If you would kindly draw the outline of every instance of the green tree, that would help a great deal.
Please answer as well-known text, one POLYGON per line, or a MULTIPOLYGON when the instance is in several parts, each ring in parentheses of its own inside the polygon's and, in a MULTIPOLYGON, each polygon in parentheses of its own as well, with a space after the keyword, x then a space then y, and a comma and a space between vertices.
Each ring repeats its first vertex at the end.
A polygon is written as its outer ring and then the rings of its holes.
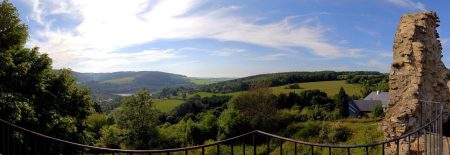
POLYGON ((388 76, 386 76, 377 84, 376 88, 377 86, 377 90, 385 92, 389 91, 388 76))
POLYGON ((101 136, 97 144, 96 145, 101 147, 105 147, 112 148, 120 149, 125 139, 125 134, 124 130, 120 129, 117 125, 112 125, 108 126, 105 126, 101 128, 100 132, 101 136))
POLYGON ((25 43, 28 36, 28 32, 27 27, 24 23, 21 22, 19 18, 19 14, 16 8, 7 0, 3 0, 3 1, 0 5, 0 51, 4 51, 9 49, 15 46, 19 47, 23 47, 25 43))
POLYGON ((363 82, 361 90, 361 93, 363 96, 364 97, 368 95, 373 91, 374 91, 375 88, 368 83, 370 82, 365 81, 367 82, 363 82))
POLYGON ((249 122, 253 129, 257 129, 262 130, 269 131, 274 128, 274 123, 276 123, 276 97, 272 93, 271 89, 267 87, 269 85, 260 84, 256 84, 251 90, 240 95, 236 97, 233 104, 235 109, 241 112, 244 118, 249 122))
POLYGON ((48 134, 48 135, 72 141, 89 144, 92 140, 85 130, 87 127, 85 121, 88 115, 93 111, 92 106, 93 103, 88 89, 80 88, 71 74, 70 70, 63 69, 58 72, 53 71, 51 66, 52 60, 45 54, 40 54, 37 48, 24 48, 28 33, 27 26, 20 21, 16 8, 6 0, 0 4, 0 118, 27 128, 48 134))
POLYGON ((384 116, 384 110, 382 104, 377 104, 374 106, 373 113, 373 117, 378 118, 380 118, 384 116))
POLYGON ((218 135, 219 139, 224 139, 239 135, 244 133, 248 131, 250 131, 249 128, 248 124, 244 119, 242 115, 236 110, 231 108, 222 112, 218 119, 218 135))
POLYGON ((144 89, 131 96, 123 98, 121 102, 121 106, 116 113, 116 121, 120 128, 126 130, 126 139, 127 143, 131 148, 140 149, 147 149, 157 147, 159 146, 158 142, 159 134, 157 126, 159 123, 159 119, 160 112, 152 106, 152 98, 147 90, 144 89))
POLYGON ((349 114, 349 107, 348 103, 349 99, 347 98, 349 98, 344 89, 341 86, 340 90, 335 99, 336 108, 339 109, 341 115, 345 117, 347 117, 349 114))

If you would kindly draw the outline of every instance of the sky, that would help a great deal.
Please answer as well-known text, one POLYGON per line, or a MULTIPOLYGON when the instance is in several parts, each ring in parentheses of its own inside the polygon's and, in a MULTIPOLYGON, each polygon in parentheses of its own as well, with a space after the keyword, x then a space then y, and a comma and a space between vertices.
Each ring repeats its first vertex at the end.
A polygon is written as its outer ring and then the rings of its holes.
POLYGON ((279 0, 272 1, 252 0, 10 0, 18 9, 22 21, 28 25, 30 34, 26 47, 40 47, 40 52, 47 53, 52 59, 54 69, 67 68, 80 72, 150 71, 160 71, 186 75, 192 77, 240 77, 264 73, 295 71, 320 71, 324 70, 345 71, 359 70, 389 72, 392 56, 392 46, 396 28, 401 16, 406 13, 425 11, 435 11, 441 20, 438 30, 443 48, 443 60, 447 67, 450 63, 450 1, 418 0, 279 0))

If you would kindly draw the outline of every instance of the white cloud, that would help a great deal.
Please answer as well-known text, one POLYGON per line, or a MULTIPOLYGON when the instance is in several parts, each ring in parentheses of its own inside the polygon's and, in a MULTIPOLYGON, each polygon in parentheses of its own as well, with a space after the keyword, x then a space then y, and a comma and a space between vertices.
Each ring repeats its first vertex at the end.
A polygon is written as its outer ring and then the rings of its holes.
POLYGON ((210 55, 219 56, 226 57, 231 56, 237 54, 243 53, 247 51, 244 49, 236 49, 224 48, 226 49, 217 50, 219 51, 215 51, 209 52, 212 54, 210 55))
POLYGON ((272 61, 277 60, 282 57, 286 56, 288 54, 276 53, 278 54, 273 54, 265 55, 253 58, 252 60, 263 61, 272 61))
MULTIPOLYGON (((165 50, 158 50, 155 49, 151 50, 146 50, 138 52, 132 53, 120 53, 112 52, 114 53, 109 52, 106 54, 90 53, 79 58, 83 61, 79 61, 72 69, 76 71, 85 72, 110 72, 124 70, 138 70, 143 69, 142 64, 164 60, 174 58, 176 58, 176 51, 171 49, 165 50), (135 66, 131 69, 130 66, 135 66)), ((147 69, 151 69, 149 65, 147 69)))
POLYGON ((365 33, 370 36, 372 37, 379 38, 381 37, 380 33, 376 31, 363 27, 359 26, 355 26, 354 28, 359 31, 365 33))
POLYGON ((393 53, 389 51, 386 51, 378 53, 380 56, 385 57, 393 57, 393 53))
MULTIPOLYGON (((80 68, 98 56, 113 55, 124 48, 136 46, 158 40, 171 39, 190 39, 205 38, 223 41, 235 41, 279 49, 287 49, 299 47, 307 49, 319 56, 331 58, 352 56, 352 52, 346 48, 329 43, 325 34, 328 29, 318 24, 317 19, 307 19, 300 23, 291 23, 294 17, 287 17, 283 20, 262 25, 258 25, 250 19, 234 14, 239 7, 234 6, 208 10, 195 10, 206 2, 199 0, 159 0, 155 1, 141 0, 127 1, 117 0, 32 0, 32 12, 30 17, 38 23, 44 25, 45 29, 32 29, 32 34, 29 45, 40 46, 43 52, 47 52, 54 60, 55 67, 65 67, 80 68), (77 20, 73 29, 57 29, 51 27, 58 24, 56 20, 53 24, 52 15, 59 15, 59 13, 77 20)), ((111 58, 103 62, 118 63, 127 63, 111 58)), ((226 56, 232 54, 222 51, 218 56, 226 56)), ((278 54, 271 57, 279 57, 284 54, 278 54)), ((127 53, 120 56, 126 57, 127 53)))
POLYGON ((416 3, 411 0, 386 0, 386 1, 399 6, 402 7, 416 9, 422 11, 426 11, 425 6, 424 4, 420 2, 416 2, 416 3))
POLYGON ((450 45, 450 39, 448 38, 441 38, 438 40, 440 40, 442 47, 446 47, 450 45))

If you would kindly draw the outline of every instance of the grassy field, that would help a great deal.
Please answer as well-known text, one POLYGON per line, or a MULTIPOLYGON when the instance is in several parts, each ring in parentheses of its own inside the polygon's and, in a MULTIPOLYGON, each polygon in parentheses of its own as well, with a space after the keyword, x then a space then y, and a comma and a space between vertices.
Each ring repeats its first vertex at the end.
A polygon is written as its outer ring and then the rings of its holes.
POLYGON ((193 83, 199 85, 205 85, 215 83, 215 82, 210 80, 202 79, 191 77, 189 77, 188 80, 189 80, 193 83))
MULTIPOLYGON (((277 94, 293 92, 297 92, 297 93, 302 91, 309 90, 317 89, 323 92, 327 93, 327 95, 331 97, 332 96, 336 95, 339 91, 341 87, 343 87, 347 94, 350 95, 361 95, 361 86, 358 84, 349 84, 344 80, 340 80, 342 81, 329 81, 311 82, 299 83, 299 84, 302 89, 286 89, 285 87, 289 85, 284 85, 270 88, 272 89, 274 94, 277 94)), ((243 92, 242 90, 242 92, 224 93, 219 93, 199 92, 195 94, 197 94, 203 97, 215 95, 227 95, 236 96, 243 92)))
POLYGON ((103 83, 107 83, 116 84, 129 82, 134 80, 136 78, 134 77, 122 77, 124 78, 120 78, 108 80, 101 82, 103 83))
POLYGON ((337 95, 341 87, 343 87, 347 94, 350 95, 361 95, 361 86, 358 84, 349 84, 344 80, 340 80, 342 81, 329 81, 311 82, 299 83, 299 86, 304 89, 288 89, 284 88, 289 85, 287 85, 272 87, 274 94, 277 94, 293 92, 300 92, 306 90, 318 89, 319 90, 323 92, 327 93, 328 96, 332 96, 337 95))
POLYGON ((153 101, 154 106, 159 110, 163 112, 169 112, 177 106, 183 103, 184 102, 183 100, 175 99, 154 99, 153 101))

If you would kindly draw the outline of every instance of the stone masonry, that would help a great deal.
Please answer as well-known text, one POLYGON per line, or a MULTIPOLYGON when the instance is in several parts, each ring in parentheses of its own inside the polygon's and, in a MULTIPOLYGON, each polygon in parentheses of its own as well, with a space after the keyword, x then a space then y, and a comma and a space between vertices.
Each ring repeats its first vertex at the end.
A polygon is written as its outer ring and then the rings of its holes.
MULTIPOLYGON (((403 134, 419 127, 433 116, 435 111, 433 106, 437 106, 437 102, 445 103, 445 115, 444 119, 448 117, 448 106, 450 99, 449 89, 447 85, 446 68, 441 60, 442 56, 441 52, 442 48, 439 40, 439 36, 436 29, 440 20, 434 12, 422 12, 420 13, 406 14, 402 16, 395 35, 393 50, 393 61, 389 77, 389 105, 384 119, 382 123, 382 130, 384 131, 386 140, 403 134), (432 105, 424 107, 424 104, 432 105), (430 102, 424 103, 427 101, 434 101, 430 102)), ((395 150, 393 145, 389 145, 386 150, 388 154, 393 153, 388 151, 395 150)), ((400 151, 403 152, 403 147, 400 151)))

